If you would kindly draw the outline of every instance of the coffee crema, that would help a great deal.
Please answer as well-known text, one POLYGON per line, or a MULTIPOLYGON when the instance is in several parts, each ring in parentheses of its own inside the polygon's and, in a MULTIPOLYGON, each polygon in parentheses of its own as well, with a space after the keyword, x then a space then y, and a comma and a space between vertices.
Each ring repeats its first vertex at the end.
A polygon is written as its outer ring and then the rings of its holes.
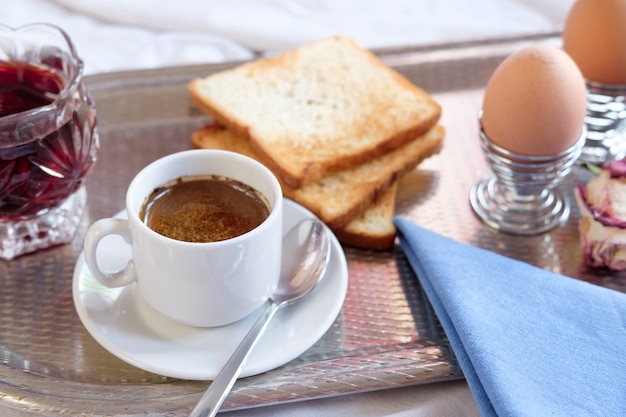
POLYGON ((149 228, 164 236, 181 241, 206 243, 230 239, 246 233, 260 225, 270 215, 270 206, 265 197, 253 187, 233 179, 221 176, 211 175, 207 176, 185 176, 169 182, 155 189, 146 199, 140 211, 140 217, 149 228))

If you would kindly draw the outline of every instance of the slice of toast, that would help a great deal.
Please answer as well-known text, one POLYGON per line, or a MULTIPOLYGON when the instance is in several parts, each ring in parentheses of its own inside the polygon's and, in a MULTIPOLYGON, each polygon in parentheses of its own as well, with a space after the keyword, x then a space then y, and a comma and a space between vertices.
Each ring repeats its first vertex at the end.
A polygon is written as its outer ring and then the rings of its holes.
POLYGON ((386 251, 392 249, 395 243, 396 229, 393 220, 395 212, 395 203, 398 186, 398 181, 394 181, 390 187, 368 208, 344 227, 333 231, 341 243, 345 245, 363 249, 386 251))
POLYGON ((298 188, 311 184, 335 171, 348 169, 403 145, 430 130, 437 123, 442 109, 426 92, 417 87, 396 71, 386 66, 372 53, 360 47, 348 38, 336 36, 307 44, 277 56, 250 62, 206 77, 192 80, 188 86, 193 103, 237 135, 248 138, 259 159, 273 171, 289 187, 298 188))
MULTIPOLYGON (((413 169, 424 159, 438 153, 442 146, 445 129, 441 126, 437 125, 423 135, 400 147, 360 165, 337 172, 320 179, 316 182, 300 188, 293 188, 280 180, 284 195, 306 207, 314 213, 333 230, 341 229, 359 215, 375 201, 403 174, 413 169)), ((229 150, 241 153, 258 160, 260 159, 248 140, 234 134, 227 129, 215 124, 211 124, 192 133, 192 146, 196 148, 209 148, 229 150)))
MULTIPOLYGON (((340 242, 345 245, 363 249, 383 251, 393 248, 396 234, 396 230, 393 220, 396 196, 398 185, 396 180, 368 207, 345 226, 333 230, 340 242)), ((243 154, 256 159, 256 155, 245 139, 237 137, 218 125, 209 125, 197 131, 192 136, 192 147, 197 148, 209 148, 227 150, 243 154)), ((280 184, 285 188, 285 184, 280 184)))

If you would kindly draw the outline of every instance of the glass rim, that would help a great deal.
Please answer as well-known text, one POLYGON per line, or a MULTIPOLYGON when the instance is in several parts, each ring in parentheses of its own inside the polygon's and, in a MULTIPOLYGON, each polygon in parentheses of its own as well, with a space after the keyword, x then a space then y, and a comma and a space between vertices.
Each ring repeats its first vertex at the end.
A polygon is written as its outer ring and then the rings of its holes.
MULTIPOLYGON (((67 48, 65 51, 71 59, 72 66, 75 70, 62 75, 69 75, 64 81, 62 88, 52 102, 48 104, 19 112, 0 117, 0 120, 6 123, 12 123, 25 116, 54 111, 65 97, 78 86, 82 78, 84 63, 78 54, 74 44, 70 37, 61 27, 50 23, 36 22, 14 27, 0 23, 0 33, 14 32, 14 33, 31 31, 45 33, 53 33, 58 36, 65 44, 67 48)), ((28 60, 18 61, 8 61, 0 60, 6 62, 29 62, 28 60)), ((56 69, 54 72, 59 73, 56 69)))

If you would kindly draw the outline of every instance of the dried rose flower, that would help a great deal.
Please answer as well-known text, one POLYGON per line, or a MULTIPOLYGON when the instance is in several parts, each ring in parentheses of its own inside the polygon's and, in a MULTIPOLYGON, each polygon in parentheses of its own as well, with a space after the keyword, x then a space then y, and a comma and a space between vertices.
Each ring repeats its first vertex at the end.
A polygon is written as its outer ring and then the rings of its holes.
POLYGON ((626 160, 621 160, 604 164, 599 174, 585 185, 581 185, 574 191, 581 214, 581 218, 579 222, 579 231, 584 252, 585 262, 592 267, 604 267, 614 270, 621 270, 626 269, 626 160))

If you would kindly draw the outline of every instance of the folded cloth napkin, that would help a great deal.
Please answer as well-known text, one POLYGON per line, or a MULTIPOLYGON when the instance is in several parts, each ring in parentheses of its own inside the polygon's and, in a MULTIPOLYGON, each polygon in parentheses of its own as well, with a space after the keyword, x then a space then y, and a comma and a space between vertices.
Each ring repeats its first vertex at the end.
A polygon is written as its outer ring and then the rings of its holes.
POLYGON ((398 229, 401 246, 426 293, 444 329, 482 415, 488 416, 626 416, 626 294, 553 273, 489 251, 460 243, 427 230, 398 216, 395 220, 398 229))

